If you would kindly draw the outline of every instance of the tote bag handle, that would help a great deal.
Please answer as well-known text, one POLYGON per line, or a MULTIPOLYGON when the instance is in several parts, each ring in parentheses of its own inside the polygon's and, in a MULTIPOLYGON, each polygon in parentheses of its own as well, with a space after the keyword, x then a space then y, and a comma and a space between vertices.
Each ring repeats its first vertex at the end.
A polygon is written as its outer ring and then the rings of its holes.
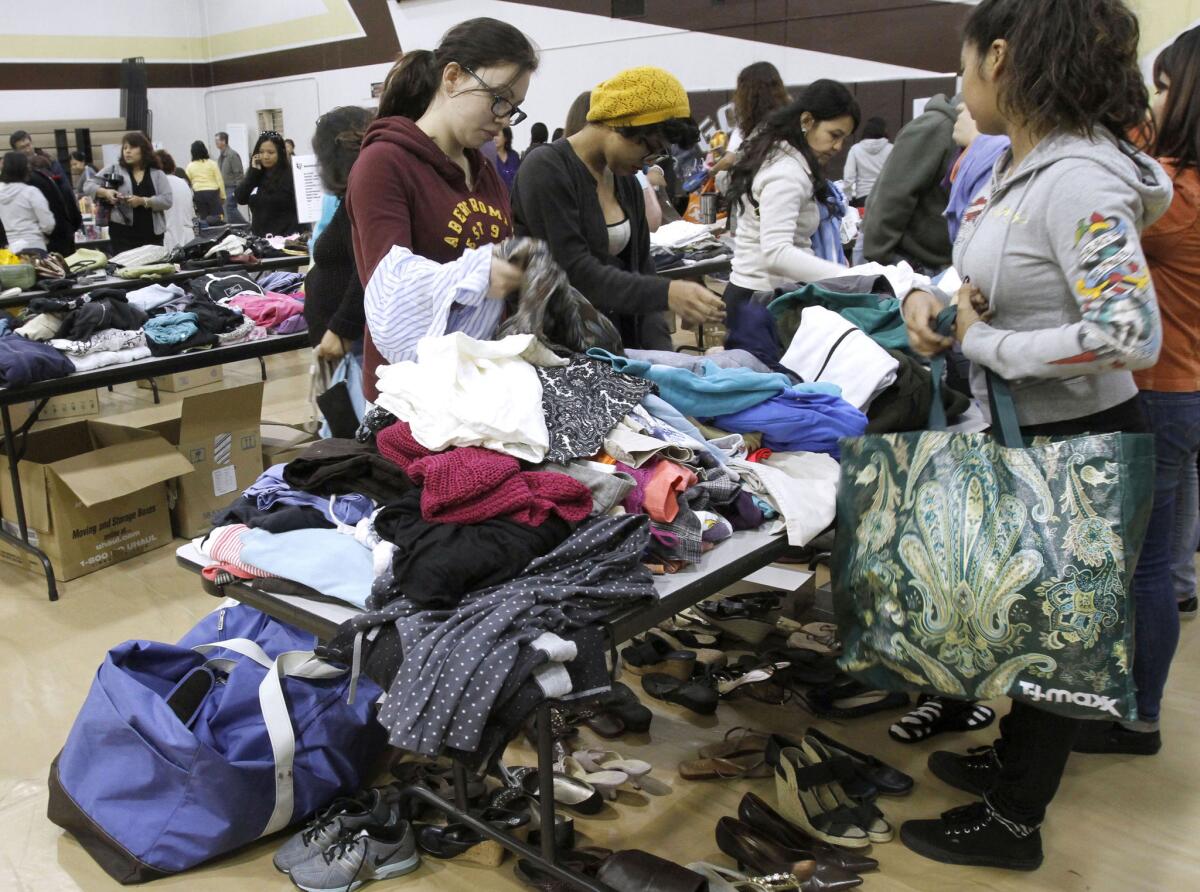
POLYGON ((256 642, 242 638, 194 646, 193 651, 203 653, 222 648, 242 654, 268 670, 259 687, 259 704, 272 749, 274 763, 275 801, 272 813, 260 836, 265 836, 283 829, 291 823, 294 809, 293 764, 295 752, 294 730, 282 683, 285 677, 324 679, 339 677, 347 671, 316 659, 312 651, 286 651, 272 661, 256 642))
MULTIPOLYGON (((1007 381, 985 368, 991 414, 993 435, 1003 446, 1011 448, 1024 448, 1024 440, 1021 433, 1014 401, 1007 381)), ((948 427, 942 396, 942 384, 946 363, 944 355, 940 354, 932 359, 930 368, 931 374, 932 400, 928 422, 928 430, 944 430, 948 427)), ((957 314, 957 306, 951 305, 939 312, 934 329, 943 336, 950 336, 953 331, 957 314)))

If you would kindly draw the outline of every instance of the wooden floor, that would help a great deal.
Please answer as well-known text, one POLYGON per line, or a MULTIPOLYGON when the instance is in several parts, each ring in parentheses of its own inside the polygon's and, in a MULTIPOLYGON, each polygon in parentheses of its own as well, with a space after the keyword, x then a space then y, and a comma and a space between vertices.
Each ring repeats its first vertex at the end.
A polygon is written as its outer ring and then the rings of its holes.
MULTIPOLYGON (((48 765, 67 733, 106 648, 131 637, 174 641, 216 603, 201 592, 195 577, 175 567, 172 550, 164 548, 64 585, 60 603, 49 604, 40 578, 0 569, 0 889, 45 892, 117 889, 74 840, 45 820, 48 765)), ((1044 831, 1046 864, 1033 875, 940 866, 911 854, 898 842, 873 847, 882 867, 862 887, 877 892, 959 892, 973 889, 1012 892, 1148 892, 1200 889, 1200 653, 1200 624, 1185 625, 1164 708, 1164 750, 1154 758, 1074 756, 1044 831)), ((616 742, 621 753, 649 760, 672 791, 660 796, 626 793, 600 817, 578 822, 590 843, 613 848, 638 847, 678 861, 707 860, 730 865, 716 848, 712 830, 719 816, 735 813, 740 796, 749 789, 773 801, 771 781, 684 782, 674 773, 677 762, 737 724, 800 734, 811 722, 798 706, 771 707, 750 703, 722 704, 716 717, 706 719, 651 701, 656 715, 650 734, 616 742)), ((891 715, 849 723, 820 722, 820 728, 856 747, 871 751, 912 774, 918 782, 910 798, 880 802, 890 821, 932 816, 969 799, 932 778, 924 764, 934 746, 959 749, 989 742, 991 730, 915 746, 896 745, 885 734, 891 715)), ((279 840, 268 840, 207 867, 153 883, 153 889, 228 892, 292 889, 290 881, 272 869, 270 857, 279 840)), ((378 886, 422 892, 490 892, 521 888, 508 864, 496 871, 429 860, 413 875, 378 886)), ((306 413, 307 360, 299 355, 272 358, 264 415, 276 421, 298 421, 306 413)), ((149 393, 127 385, 102 396, 105 413, 145 406, 149 393)), ((258 364, 250 361, 227 369, 225 386, 255 379, 258 364)), ((514 745, 508 756, 511 764, 531 763, 530 752, 514 745)))

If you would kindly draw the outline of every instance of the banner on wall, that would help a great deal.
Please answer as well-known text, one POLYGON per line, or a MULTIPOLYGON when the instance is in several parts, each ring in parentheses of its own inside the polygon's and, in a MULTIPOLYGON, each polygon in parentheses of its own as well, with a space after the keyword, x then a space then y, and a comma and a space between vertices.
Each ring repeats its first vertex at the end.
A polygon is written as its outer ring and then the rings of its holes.
POLYGON ((320 219, 324 193, 321 184, 317 159, 315 155, 306 155, 294 154, 292 158, 292 169, 298 219, 300 223, 312 223, 320 219))

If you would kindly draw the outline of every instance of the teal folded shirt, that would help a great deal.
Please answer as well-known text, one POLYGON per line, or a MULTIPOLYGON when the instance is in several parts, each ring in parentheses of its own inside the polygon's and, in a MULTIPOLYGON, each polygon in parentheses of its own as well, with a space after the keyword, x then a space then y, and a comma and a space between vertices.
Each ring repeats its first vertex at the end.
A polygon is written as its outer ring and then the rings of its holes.
POLYGON ((653 381, 658 387, 660 397, 684 415, 692 417, 710 417, 738 412, 755 406, 785 391, 793 383, 785 374, 763 373, 744 368, 722 368, 707 360, 701 364, 699 374, 688 369, 652 364, 646 361, 616 356, 600 348, 588 350, 588 356, 610 362, 617 372, 653 381))
POLYGON ((829 291, 816 284, 809 284, 796 291, 778 297, 768 305, 768 310, 775 318, 777 330, 784 344, 790 344, 799 326, 801 313, 807 306, 820 306, 837 313, 869 335, 875 342, 886 349, 909 350, 908 334, 900 311, 900 301, 895 298, 872 294, 851 294, 829 291))

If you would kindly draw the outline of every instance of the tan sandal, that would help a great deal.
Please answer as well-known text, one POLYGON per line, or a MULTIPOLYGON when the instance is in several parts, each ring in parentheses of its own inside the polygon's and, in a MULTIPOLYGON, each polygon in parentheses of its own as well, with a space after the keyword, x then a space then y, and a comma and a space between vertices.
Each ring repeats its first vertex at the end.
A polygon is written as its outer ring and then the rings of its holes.
POLYGON ((681 777, 686 780, 764 778, 772 776, 773 768, 766 763, 764 753, 760 752, 725 758, 703 758, 679 763, 678 770, 681 777))
POLYGON ((699 748, 699 755, 702 759, 715 758, 728 758, 748 754, 761 753, 765 751, 770 734, 742 726, 737 726, 727 731, 722 741, 699 748))

